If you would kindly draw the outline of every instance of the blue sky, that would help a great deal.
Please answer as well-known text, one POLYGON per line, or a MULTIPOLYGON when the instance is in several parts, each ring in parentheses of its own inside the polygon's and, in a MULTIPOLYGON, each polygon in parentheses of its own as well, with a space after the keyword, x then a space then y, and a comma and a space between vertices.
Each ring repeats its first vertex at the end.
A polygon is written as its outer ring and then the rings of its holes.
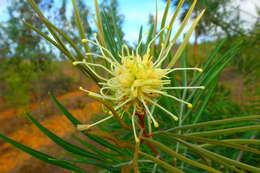
MULTIPOLYGON (((154 14, 155 10, 155 6, 156 0, 118 0, 120 13, 124 15, 125 17, 123 28, 125 35, 126 40, 127 40, 132 43, 138 38, 138 33, 141 25, 145 26, 144 27, 144 31, 148 30, 147 26, 149 14, 154 14)), ((252 15, 256 15, 255 5, 256 7, 256 5, 260 7, 260 0, 233 0, 232 3, 240 6, 243 7, 243 10, 248 12, 252 15)), ((6 10, 7 2, 12 0, 0 0, 0 22, 6 20, 7 16, 6 10)), ((161 0, 157 0, 158 2, 158 10, 159 18, 162 17, 164 6, 165 8, 165 3, 161 0)), ((253 23, 253 18, 248 15, 244 13, 240 15, 242 16, 241 17, 250 23, 253 23)), ((93 0, 85 0, 85 1, 89 7, 93 9, 93 0)), ((68 0, 68 3, 69 11, 73 11, 71 9, 71 4, 70 0, 68 0)), ((171 13, 172 13, 174 9, 172 7, 171 9, 171 13)), ((62 2, 58 0, 54 0, 59 3, 60 2, 62 2)), ((177 22, 175 26, 176 26, 180 25, 177 22)))
MULTIPOLYGON (((142 25, 144 28, 144 32, 148 31, 148 23, 149 15, 151 14, 155 14, 155 12, 156 0, 118 0, 119 4, 119 10, 122 15, 124 15, 124 19, 123 30, 125 33, 125 39, 131 43, 134 43, 138 38, 139 30, 142 25)), ((7 17, 6 8, 8 4, 8 0, 0 0, 0 21, 3 21, 7 19, 7 17)), ((162 17, 163 11, 165 6, 165 2, 162 0, 158 0, 158 12, 159 18, 162 17)), ((92 10, 94 14, 94 5, 93 0, 86 0, 88 6, 89 6, 92 10)), ((72 12, 72 8, 70 0, 68 0, 68 11, 72 12)), ((55 1, 56 3, 59 7, 62 1, 56 0, 55 1)), ((174 11, 172 7, 171 12, 174 11)), ((90 23, 94 24, 94 21, 90 23)))

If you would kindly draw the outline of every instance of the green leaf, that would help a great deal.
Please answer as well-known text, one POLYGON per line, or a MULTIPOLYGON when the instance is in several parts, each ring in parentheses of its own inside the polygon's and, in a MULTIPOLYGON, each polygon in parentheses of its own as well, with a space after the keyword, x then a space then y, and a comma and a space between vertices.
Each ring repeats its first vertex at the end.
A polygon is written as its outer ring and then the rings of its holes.
POLYGON ((0 138, 1 138, 5 141, 11 144, 17 148, 29 154, 38 159, 50 164, 54 165, 70 170, 81 173, 85 173, 86 172, 82 169, 72 164, 67 161, 62 161, 51 156, 38 151, 32 149, 13 140, 1 134, 0 133, 0 138))
POLYGON ((139 151, 138 153, 141 155, 142 155, 150 159, 154 162, 158 164, 158 166, 160 166, 173 173, 184 173, 184 172, 178 169, 163 161, 153 156, 143 152, 139 151))
MULTIPOLYGON (((35 2, 33 1, 35 0, 28 0, 33 9, 38 15, 40 19, 45 25, 48 29, 50 33, 51 33, 53 37, 62 49, 61 49, 63 53, 69 57, 71 61, 82 60, 84 57, 81 53, 80 51, 70 38, 64 33, 54 25, 47 20, 42 13, 35 2), (65 45, 65 44, 61 39, 56 32, 63 36, 64 39, 70 44, 77 54, 79 56, 75 56, 72 54, 70 52, 65 45)), ((84 66, 78 66, 81 71, 86 75, 90 77, 95 81, 98 86, 99 80, 97 77, 88 67, 84 66)))
MULTIPOLYGON (((202 103, 201 103, 197 106, 199 107, 195 115, 195 120, 194 118, 193 124, 197 123, 204 112, 204 111, 206 108, 210 99, 214 92, 214 88, 215 89, 217 85, 217 81, 215 78, 215 80, 211 82, 211 83, 207 89, 208 89, 206 93, 208 94, 205 96, 202 95, 201 97, 199 97, 201 101, 202 99, 202 103), (203 97, 203 100, 202 98, 203 97)), ((193 102, 192 102, 193 105, 197 104, 193 102)), ((201 93, 203 92, 202 90, 201 93)), ((188 114, 187 116, 189 116, 188 114)))
POLYGON ((97 147, 78 137, 73 135, 73 136, 71 137, 80 143, 85 146, 89 149, 90 149, 96 153, 101 157, 104 158, 109 159, 115 162, 119 162, 118 161, 116 158, 116 156, 120 156, 117 154, 117 155, 104 151, 97 147))
POLYGON ((67 161, 66 160, 72 163, 76 163, 92 165, 102 168, 104 168, 108 170, 113 169, 111 166, 106 165, 99 162, 94 161, 92 160, 88 160, 85 158, 83 158, 83 157, 76 154, 70 153, 64 153, 64 155, 72 158, 74 158, 77 160, 65 159, 61 159, 59 160, 63 160, 67 161))
POLYGON ((186 0, 180 0, 171 19, 170 21, 169 28, 167 32, 165 41, 164 42, 168 44, 168 43, 170 39, 173 25, 179 13, 179 12, 181 9, 185 1, 186 0))
MULTIPOLYGON (((74 12, 75 19, 76 23, 81 39, 85 39, 86 38, 84 30, 84 27, 82 22, 80 16, 77 5, 76 0, 72 0, 72 1, 74 12)), ((84 48, 86 52, 89 52, 90 49, 87 43, 84 43, 84 48)))
POLYGON ((194 136, 211 136, 224 135, 237 133, 251 131, 258 130, 260 129, 260 125, 250 125, 252 126, 247 126, 232 128, 216 130, 206 131, 190 133, 186 133, 185 135, 194 136))
POLYGON ((145 45, 145 49, 147 52, 148 46, 148 45, 153 38, 153 31, 155 26, 153 25, 155 24, 151 24, 147 37, 147 40, 145 45))
MULTIPOLYGON (((190 129, 197 129, 206 127, 216 125, 226 124, 238 122, 252 120, 259 119, 260 117, 260 115, 254 115, 250 116, 246 116, 234 118, 219 120, 210 121, 206 122, 196 123, 198 124, 185 125, 178 127, 172 128, 165 131, 166 132, 181 130, 190 129)), ((155 133, 159 133, 161 132, 157 132, 155 133)))
POLYGON ((54 103, 61 111, 70 121, 75 127, 79 124, 82 124, 80 121, 73 116, 72 115, 61 103, 57 100, 55 96, 50 93, 49 94, 49 95, 51 99, 54 103))
MULTIPOLYGON (((192 25, 185 36, 184 41, 182 42, 174 56, 167 67, 168 68, 172 68, 177 61, 181 55, 186 46, 187 45, 192 34, 199 21, 203 15, 205 11, 204 9, 197 17, 194 21, 192 25)), ((194 0, 194 4, 196 1, 197 0, 194 0)))
MULTIPOLYGON (((253 166, 234 160, 228 158, 220 155, 199 147, 193 144, 190 144, 184 141, 177 138, 175 138, 176 140, 185 145, 190 149, 191 149, 195 150, 204 155, 208 158, 216 161, 222 164, 227 167, 231 168, 232 170, 231 166, 235 166, 240 168, 246 170, 256 173, 258 173, 260 172, 260 168, 257 168, 253 166)), ((240 172, 242 172, 241 170, 240 172)))
MULTIPOLYGON (((57 100, 55 96, 53 96, 50 92, 49 95, 51 98, 51 99, 55 104, 61 111, 70 121, 75 127, 79 124, 82 124, 79 120, 74 117, 62 104, 57 100)), ((83 134, 92 140, 103 146, 108 148, 119 153, 121 153, 121 150, 120 150, 115 146, 111 144, 105 140, 95 136, 86 134, 83 132, 82 132, 83 134)))
POLYGON ((194 161, 174 151, 170 148, 166 146, 161 143, 151 139, 147 138, 141 138, 149 142, 154 144, 159 148, 163 150, 167 153, 171 155, 175 158, 179 159, 189 164, 194 166, 208 171, 214 173, 221 173, 221 171, 219 171, 213 168, 206 165, 204 165, 196 161, 194 161))
POLYGON ((260 154, 260 151, 254 148, 252 148, 245 146, 237 144, 230 142, 219 141, 217 140, 204 138, 202 137, 193 136, 179 135, 167 133, 165 133, 165 134, 182 139, 184 139, 197 142, 202 143, 209 143, 213 145, 219 146, 223 146, 237 149, 251 152, 258 154, 260 154))
POLYGON ((98 157, 98 156, 93 153, 87 151, 79 147, 69 143, 59 137, 44 127, 32 117, 29 113, 25 113, 25 114, 32 122, 35 125, 47 136, 53 141, 60 146, 66 150, 70 152, 84 156, 90 158, 98 160, 103 160, 98 157))
POLYGON ((37 6, 37 4, 33 1, 35 0, 28 0, 29 3, 33 9, 38 15, 40 19, 46 26, 54 38, 57 42, 65 51, 69 53, 69 52, 64 43, 63 42, 53 30, 48 24, 47 22, 46 24, 47 20, 41 12, 37 6))
MULTIPOLYGON (((260 145, 260 140, 256 139, 224 139, 226 140, 221 140, 219 141, 228 142, 240 144, 251 145, 258 145, 256 146, 260 145)), ((203 148, 207 147, 215 146, 212 144, 203 144, 201 145, 199 146, 201 147, 205 147, 203 148)))
POLYGON ((63 53, 71 60, 72 60, 75 58, 61 46, 54 40, 52 40, 49 36, 42 32, 38 29, 25 21, 24 20, 24 24, 28 26, 28 27, 36 32, 49 42, 57 48, 63 53))
POLYGON ((98 33, 99 39, 100 39, 103 46, 106 47, 107 47, 105 41, 104 31, 102 23, 103 23, 102 21, 102 17, 100 12, 99 3, 98 5, 98 0, 94 0, 95 9, 97 18, 96 19, 95 21, 98 29, 98 33))
MULTIPOLYGON (((161 23, 161 28, 162 30, 165 26, 166 21, 168 14, 168 13, 170 6, 170 2, 172 1, 168 0, 167 1, 167 3, 165 8, 164 9, 163 17, 161 23)), ((163 41, 163 33, 161 33, 160 36, 160 43, 159 41, 160 45, 161 45, 163 41)))

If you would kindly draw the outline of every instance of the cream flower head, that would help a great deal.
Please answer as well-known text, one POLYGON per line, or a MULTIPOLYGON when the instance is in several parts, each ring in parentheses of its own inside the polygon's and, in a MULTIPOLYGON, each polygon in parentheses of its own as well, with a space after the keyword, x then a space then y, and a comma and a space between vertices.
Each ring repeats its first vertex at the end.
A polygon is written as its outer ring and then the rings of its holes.
MULTIPOLYGON (((91 69, 91 66, 100 67, 110 74, 111 78, 105 78, 93 71, 103 82, 98 83, 102 86, 99 93, 96 93, 86 90, 81 87, 80 89, 95 97, 111 101, 115 105, 113 109, 117 110, 122 109, 127 112, 132 111, 132 117, 133 129, 135 129, 134 120, 135 113, 140 112, 145 112, 147 116, 151 119, 155 127, 159 127, 159 123, 156 121, 149 108, 151 104, 156 106, 171 116, 174 120, 178 121, 178 118, 162 106, 157 103, 158 99, 162 96, 166 96, 185 104, 190 108, 192 108, 192 104, 167 93, 167 90, 178 89, 204 89, 204 86, 182 87, 168 87, 170 81, 167 76, 169 74, 175 71, 182 70, 195 70, 201 73, 203 70, 199 68, 162 68, 161 64, 167 56, 167 54, 158 58, 154 63, 153 61, 154 57, 150 56, 150 46, 148 46, 147 51, 143 56, 140 55, 138 50, 142 42, 140 42, 135 51, 130 52, 129 48, 124 44, 122 52, 123 53, 119 54, 120 62, 105 48, 101 46, 95 34, 95 42, 85 39, 81 42, 89 42, 99 47, 101 55, 90 53, 85 54, 88 56, 90 55, 105 59, 106 61, 110 63, 110 69, 100 64, 89 63, 85 60, 72 62, 74 65, 83 64, 87 66, 91 69)), ((112 115, 92 125, 80 125, 79 128, 85 130, 114 116, 112 115)), ((136 140, 138 140, 135 130, 134 131, 136 140)), ((151 42, 155 40, 159 34, 155 37, 151 42)))
MULTIPOLYGON (((90 56, 106 60, 106 66, 100 64, 88 62, 85 58, 81 61, 77 61, 73 62, 74 66, 79 64, 84 65, 100 80, 99 84, 101 87, 99 93, 95 93, 82 88, 82 86, 80 89, 86 92, 91 96, 108 101, 113 105, 115 111, 122 110, 130 115, 131 115, 134 134, 137 143, 139 140, 136 133, 135 122, 136 114, 142 113, 146 115, 148 119, 148 121, 153 123, 156 128, 160 125, 154 117, 150 108, 153 105, 165 112, 177 121, 178 117, 166 109, 161 105, 157 103, 160 97, 165 96, 187 105, 188 108, 192 108, 192 104, 167 93, 168 90, 181 89, 204 89, 204 86, 195 86, 173 87, 170 86, 171 81, 167 76, 171 73, 182 70, 194 70, 200 72, 204 71, 199 68, 172 68, 180 56, 189 40, 191 34, 204 12, 204 9, 200 15, 196 18, 184 39, 183 43, 180 45, 172 60, 167 64, 164 63, 170 53, 175 42, 180 33, 178 32, 175 36, 172 41, 169 42, 172 25, 162 28, 147 45, 146 52, 141 55, 139 50, 142 44, 142 38, 139 42, 136 48, 130 51, 127 45, 122 45, 122 51, 118 54, 117 58, 99 42, 96 33, 94 36, 94 41, 86 39, 81 40, 84 43, 89 43, 98 47, 100 54, 86 52, 86 56, 90 56), (166 38, 160 47, 160 51, 159 55, 155 57, 151 53, 152 44, 155 44, 156 39, 161 36, 161 35, 166 30, 168 31, 166 37, 166 38), (94 68, 100 68, 107 72, 109 77, 105 77, 99 74, 94 68)), ((113 117, 113 115, 111 115, 91 125, 80 125, 77 127, 81 130, 85 130, 95 125, 105 121, 113 117)), ((179 31, 181 31, 186 24, 188 18, 185 18, 179 31)), ((190 16, 196 2, 194 2, 188 14, 190 16)), ((175 20, 178 11, 172 16, 175 20)), ((182 5, 184 1, 181 1, 178 9, 182 5)))

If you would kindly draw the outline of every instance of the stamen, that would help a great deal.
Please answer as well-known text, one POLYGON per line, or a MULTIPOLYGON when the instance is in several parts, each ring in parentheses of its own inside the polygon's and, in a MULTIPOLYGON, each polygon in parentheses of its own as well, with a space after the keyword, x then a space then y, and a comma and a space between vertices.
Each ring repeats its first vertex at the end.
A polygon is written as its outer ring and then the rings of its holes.
POLYGON ((77 129, 81 131, 87 130, 92 127, 103 122, 108 120, 114 116, 112 115, 110 116, 109 116, 99 121, 98 121, 95 123, 89 125, 87 124, 83 125, 85 124, 81 124, 77 125, 77 129))
POLYGON ((169 84, 170 80, 152 80, 141 82, 137 80, 136 80, 133 85, 133 86, 138 87, 138 86, 151 85, 155 83, 169 84))
POLYGON ((158 93, 165 96, 169 97, 176 100, 177 101, 178 101, 187 105, 189 107, 187 108, 191 108, 194 106, 192 104, 187 102, 183 100, 173 96, 161 91, 155 90, 147 90, 150 92, 158 93))
POLYGON ((143 36, 137 46, 136 51, 136 55, 139 56, 140 56, 139 53, 139 48, 141 47, 143 39, 145 38, 143 36))
POLYGON ((98 73, 94 71, 96 70, 94 70, 86 63, 84 63, 93 74, 97 76, 95 77, 97 77, 102 80, 106 81, 109 80, 103 77, 98 74, 96 74, 98 73))
POLYGON ((148 126, 148 130, 149 134, 152 134, 152 126, 151 125, 152 121, 150 117, 151 116, 147 116, 148 126))
MULTIPOLYGON (((87 63, 85 59, 82 60, 84 61, 74 61, 72 64, 75 66, 79 64, 83 64, 87 66, 90 71, 97 77, 102 80, 106 81, 109 80, 105 78, 96 73, 96 72, 88 65, 93 63, 87 63)), ((97 66, 101 66, 103 65, 96 64, 92 64, 97 66)))
POLYGON ((114 61, 114 62, 119 63, 117 61, 109 50, 104 47, 100 45, 96 38, 95 37, 96 42, 86 39, 85 40, 90 43, 98 47, 99 47, 100 50, 103 56, 105 56, 104 50, 105 51, 106 51, 114 61))
MULTIPOLYGON (((172 46, 172 44, 169 44, 171 45, 167 47, 169 47, 168 50, 166 48, 166 52, 165 52, 163 57, 163 53, 159 55, 158 60, 155 64, 154 62, 154 64, 157 68, 167 57, 168 56, 172 46)), ((163 50, 165 49, 164 47, 163 50)))
POLYGON ((161 29, 149 43, 147 48, 147 52, 149 55, 151 45, 160 35, 164 30, 168 29, 168 26, 165 26, 165 27, 161 29))
POLYGON ((130 97, 129 99, 128 99, 119 105, 115 107, 115 110, 117 110, 132 100, 130 97))
POLYGON ((113 97, 107 96, 104 92, 105 89, 109 89, 111 87, 104 87, 100 89, 100 94, 105 97, 108 98, 113 98, 115 100, 120 100, 123 96, 124 98, 125 94, 123 94, 117 97, 113 97))
POLYGON ((95 97, 103 99, 112 100, 117 100, 117 98, 110 97, 106 96, 103 96, 98 94, 85 89, 83 87, 79 87, 79 89, 85 92, 89 95, 95 97))
POLYGON ((172 118, 176 121, 178 121, 178 117, 173 114, 167 110, 157 103, 148 98, 145 99, 149 101, 148 102, 152 103, 153 104, 161 109, 171 116, 172 116, 172 118))
POLYGON ((102 58, 108 61, 109 63, 114 64, 113 60, 112 62, 111 59, 108 58, 108 57, 101 55, 93 53, 85 53, 86 56, 95 56, 101 58, 102 58))
POLYGON ((145 102, 143 98, 141 98, 141 102, 142 102, 148 114, 148 117, 149 115, 152 120, 155 127, 159 127, 159 124, 158 123, 154 118, 149 110, 149 109, 145 102))
POLYGON ((161 57, 165 48, 165 44, 162 43, 161 47, 162 47, 159 55, 157 59, 153 64, 154 67, 158 62, 159 60, 160 62, 160 57, 161 57))
POLYGON ((156 67, 160 66, 162 62, 166 59, 169 53, 170 52, 166 50, 166 53, 163 53, 164 49, 165 51, 165 46, 164 46, 161 51, 159 56, 155 63, 153 65, 156 67), (162 55, 165 54, 165 56, 162 55))
POLYGON ((203 69, 199 68, 175 68, 170 70, 165 74, 168 74, 175 71, 189 70, 194 70, 199 72, 203 72, 203 69))
POLYGON ((81 39, 82 43, 87 43, 89 41, 86 39, 82 39, 82 41, 81 39))
POLYGON ((172 90, 179 89, 200 89, 204 90, 205 88, 205 86, 195 86, 191 87, 162 87, 162 89, 174 89, 172 90))
POLYGON ((138 137, 137 137, 135 123, 135 116, 136 108, 134 105, 134 108, 132 116, 132 125, 135 139, 136 143, 139 143, 140 141, 138 137))
POLYGON ((74 60, 73 65, 84 64, 86 64, 94 66, 99 67, 103 69, 109 73, 114 76, 114 74, 108 69, 104 66, 100 64, 96 64, 87 62, 83 60, 84 61, 75 61, 74 60))

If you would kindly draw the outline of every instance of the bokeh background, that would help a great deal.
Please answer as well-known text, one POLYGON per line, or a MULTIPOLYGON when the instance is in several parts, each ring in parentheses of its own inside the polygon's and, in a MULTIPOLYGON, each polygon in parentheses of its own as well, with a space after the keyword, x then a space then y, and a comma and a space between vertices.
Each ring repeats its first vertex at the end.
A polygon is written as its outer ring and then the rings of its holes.
MULTIPOLYGON (((64 56, 39 36, 24 25, 23 20, 31 23, 43 32, 47 31, 34 13, 26 0, 0 0, 0 132, 32 148, 56 155, 63 155, 59 147, 50 141, 23 116, 23 111, 29 111, 48 128, 63 138, 70 140, 70 136, 75 131, 50 101, 48 92, 56 95, 63 104, 80 119, 85 122, 89 121, 92 115, 99 111, 100 105, 87 98, 82 92, 78 90, 78 86, 83 86, 92 90, 98 90, 91 81, 65 60, 64 56)), ((218 119, 241 115, 256 114, 260 112, 259 96, 260 72, 260 0, 200 0, 194 12, 195 17, 202 9, 207 8, 206 13, 194 33, 187 49, 190 64, 197 66, 203 63, 209 54, 220 40, 226 39, 223 51, 229 48, 233 43, 241 41, 242 45, 239 53, 219 77, 219 84, 210 102, 208 110, 214 116, 208 119, 218 119)), ((116 24, 122 29, 116 32, 131 46, 135 46, 138 39, 139 30, 142 25, 146 31, 154 17, 156 5, 156 0, 133 0, 129 1, 123 0, 99 0, 102 10, 115 18, 116 24)), ((35 159, 0 140, 0 173, 64 173, 68 171, 51 166, 35 159)), ((71 0, 35 0, 49 20, 72 37, 74 41, 80 43, 76 30, 71 0)), ((96 30, 94 23, 94 12, 93 1, 77 0, 82 18, 85 30, 90 40, 96 30)), ((176 31, 191 2, 187 0, 186 4, 182 10, 174 29, 176 31)), ((162 18, 166 0, 157 0, 158 16, 162 18)), ((172 0, 171 14, 174 10, 178 0, 172 0)), ((88 168, 92 172, 96 172, 92 168, 88 168)))

